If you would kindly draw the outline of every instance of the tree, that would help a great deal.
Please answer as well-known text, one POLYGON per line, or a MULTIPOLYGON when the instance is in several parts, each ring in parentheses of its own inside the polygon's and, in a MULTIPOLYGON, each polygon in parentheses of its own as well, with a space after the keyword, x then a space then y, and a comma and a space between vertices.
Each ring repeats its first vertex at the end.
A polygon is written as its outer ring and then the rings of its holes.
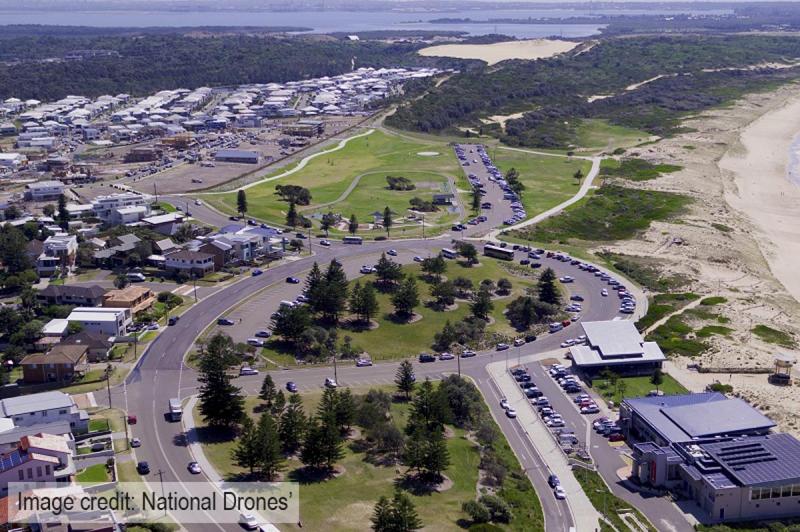
POLYGON ((27 252, 27 242, 21 230, 6 224, 0 230, 0 259, 9 274, 19 274, 31 268, 32 264, 31 260, 27 252))
POLYGON ((533 324, 549 322, 550 318, 558 313, 558 307, 554 305, 540 301, 533 297, 527 295, 518 297, 509 303, 506 312, 506 316, 509 321, 516 329, 521 331, 526 330, 533 324))
POLYGON ((376 532, 390 532, 394 530, 393 511, 392 505, 387 497, 381 496, 375 506, 373 512, 371 519, 372 526, 372 530, 376 532))
POLYGON ((236 465, 249 470, 251 475, 259 464, 259 444, 254 423, 251 418, 246 416, 243 420, 241 430, 237 440, 237 444, 232 454, 236 465))
POLYGON ((487 494, 480 497, 479 501, 488 511, 490 516, 490 520, 494 522, 507 523, 511 520, 511 511, 507 502, 499 496, 487 494))
POLYGON ((327 413, 321 418, 315 418, 309 423, 300 457, 302 462, 308 466, 318 469, 332 469, 335 462, 343 456, 342 443, 339 432, 339 428, 336 422, 335 412, 327 413))
POLYGON ((22 215, 22 211, 15 205, 9 205, 4 211, 4 216, 6 220, 13 220, 17 219, 22 215))
POLYGON ((262 383, 261 390, 260 388, 259 398, 263 400, 267 409, 271 409, 277 392, 275 384, 271 374, 266 374, 262 383))
POLYGON ((580 183, 584 176, 582 171, 583 170, 579 169, 573 174, 573 178, 576 179, 578 186, 580 183))
POLYGON ((555 283, 556 275, 552 268, 546 268, 541 275, 537 285, 538 296, 540 301, 554 305, 560 305, 561 301, 561 296, 558 288, 555 283))
POLYGON ((289 399, 288 404, 280 418, 279 435, 283 452, 288 454, 292 454, 300 448, 306 424, 306 417, 303 409, 301 397, 296 394, 292 394, 289 399))
POLYGON ((473 316, 480 319, 487 320, 494 307, 489 290, 482 286, 474 296, 470 308, 473 316))
POLYGON ((69 227, 69 223, 70 217, 69 213, 67 209, 67 204, 65 195, 61 194, 58 199, 58 204, 57 221, 62 230, 67 231, 69 227))
POLYGON ((285 407, 286 403, 286 399, 283 390, 278 390, 273 401, 272 407, 269 410, 273 415, 278 416, 282 413, 285 407))
POLYGON ((458 251, 463 258, 466 259, 467 265, 471 266, 478 263, 478 252, 476 248, 472 243, 468 242, 462 242, 457 247, 458 251))
POLYGON ((114 284, 115 288, 119 289, 123 289, 130 284, 128 277, 124 274, 120 274, 114 277, 114 284))
POLYGON ((259 420, 257 431, 258 451, 258 464, 263 475, 270 481, 274 479, 276 475, 283 467, 284 463, 284 459, 281 453, 281 444, 278 434, 278 428, 272 416, 268 413, 264 413, 259 420))
POLYGON ((405 278, 396 292, 392 296, 392 303, 395 309, 395 314, 402 318, 409 318, 413 313, 415 307, 419 305, 419 294, 417 285, 414 277, 409 275, 405 278))
POLYGON ((379 306, 375 292, 371 284, 367 284, 363 286, 357 281, 351 291, 349 305, 350 311, 354 313, 361 322, 369 323, 373 316, 377 313, 379 306))
POLYGON ((425 457, 425 462, 424 467, 427 475, 431 478, 438 480, 442 479, 442 472, 448 468, 451 462, 449 452, 443 430, 432 430, 428 436, 425 457))
POLYGON ((234 356, 232 339, 226 335, 219 333, 211 338, 200 358, 198 379, 200 383, 199 392, 199 408, 204 420, 212 427, 229 427, 238 423, 242 420, 244 413, 244 401, 240 393, 240 389, 231 384, 230 377, 227 372, 228 363, 234 356))
POLYGON ((242 217, 244 217, 248 210, 248 205, 247 200, 246 193, 244 189, 239 189, 237 193, 237 210, 242 217))
POLYGON ((275 188, 277 194, 285 201, 291 203, 295 203, 299 205, 310 205, 312 197, 310 191, 302 186, 294 185, 277 185, 275 188))
POLYGON ((349 388, 345 388, 338 395, 335 406, 335 417, 341 431, 345 433, 349 432, 351 426, 355 417, 355 405, 353 396, 349 388))
POLYGON ((299 239, 292 239, 289 243, 289 249, 295 252, 297 252, 301 251, 304 247, 303 241, 299 239))
POLYGON ((480 212, 481 204, 481 199, 482 197, 480 187, 474 186, 471 192, 471 204, 472 210, 476 213, 480 212))
POLYGON ((392 525, 391 532, 412 532, 421 528, 423 525, 409 496, 398 489, 395 493, 392 504, 392 525))
POLYGON ((658 394, 658 390, 659 392, 659 387, 663 384, 664 380, 664 376, 663 372, 660 368, 656 368, 653 372, 650 378, 650 383, 654 385, 658 394))
POLYGON ((525 188, 523 184, 519 179, 519 173, 515 168, 511 168, 506 175, 506 180, 509 186, 516 195, 521 196, 525 188))
POLYGON ((435 283, 441 282, 441 276, 447 271, 447 265, 445 260, 441 254, 436 256, 423 259, 421 266, 421 270, 426 273, 429 278, 435 283))
POLYGON ((290 202, 286 215, 286 224, 291 227, 295 227, 300 224, 300 218, 298 214, 296 209, 296 205, 294 202, 290 202))
POLYGON ((56 211, 56 210, 55 206, 51 204, 48 204, 43 207, 43 214, 48 217, 53 217, 56 211))
POLYGON ((624 398, 624 395, 626 391, 627 385, 625 380, 620 378, 618 378, 616 384, 616 386, 617 392, 620 397, 620 398, 624 398))
POLYGON ((387 205, 383 212, 383 218, 382 223, 387 232, 387 236, 390 236, 390 229, 393 224, 392 213, 391 209, 387 205))
POLYGON ((347 278, 341 263, 334 259, 329 264, 324 274, 323 280, 321 284, 321 288, 317 290, 316 305, 315 310, 322 313, 325 319, 335 324, 338 320, 339 315, 345 310, 347 302, 348 288, 347 278))
POLYGON ((511 292, 513 286, 510 280, 506 278, 500 278, 497 283, 497 290, 499 294, 506 295, 511 292))
POLYGON ((417 391, 412 403, 407 425, 406 432, 410 434, 419 429, 426 433, 436 430, 442 430, 444 424, 450 419, 450 412, 446 397, 438 390, 436 390, 430 380, 426 378, 417 391))
POLYGON ((473 284, 472 280, 462 276, 454 278, 453 283, 458 291, 460 297, 467 297, 473 288, 473 284))
POLYGON ((431 290, 431 294, 435 299, 435 303, 438 308, 444 308, 454 304, 457 292, 456 288, 452 281, 448 281, 442 282, 434 286, 431 290))
POLYGON ((335 216, 331 211, 322 216, 320 223, 321 229, 325 232, 326 238, 329 234, 329 229, 336 224, 337 220, 336 214, 335 216))
POLYGON ((358 230, 358 222, 357 218, 355 214, 351 214, 348 224, 348 230, 351 235, 355 235, 358 230))
POLYGON ((396 373, 394 382, 397 386, 398 391, 405 395, 406 400, 410 399, 410 396, 414 389, 416 380, 411 361, 405 360, 401 362, 396 373))
POLYGON ((385 253, 382 253, 381 256, 375 266, 376 272, 376 278, 379 284, 385 287, 392 285, 403 278, 403 273, 400 265, 392 260, 386 257, 385 253))
POLYGON ((308 309, 305 305, 299 305, 292 307, 282 305, 278 310, 273 320, 273 332, 281 337, 288 342, 297 345, 304 331, 310 327, 312 323, 311 315, 308 309))
POLYGON ((470 500, 462 503, 462 510, 469 515, 473 524, 487 523, 490 519, 490 515, 488 510, 485 506, 474 500, 470 500))

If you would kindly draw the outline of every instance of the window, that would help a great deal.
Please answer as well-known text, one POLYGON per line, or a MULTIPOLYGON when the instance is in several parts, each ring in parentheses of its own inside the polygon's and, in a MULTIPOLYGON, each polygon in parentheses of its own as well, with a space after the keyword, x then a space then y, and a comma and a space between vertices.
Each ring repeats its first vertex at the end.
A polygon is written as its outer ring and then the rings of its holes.
POLYGON ((42 411, 42 417, 47 417, 48 412, 45 410, 46 411, 42 411))
POLYGON ((65 409, 61 409, 63 410, 59 410, 59 414, 61 415, 65 415, 67 414, 67 410, 65 409))
POLYGON ((46 466, 45 464, 45 474, 49 476, 51 473, 51 467, 48 463, 46 466))
POLYGON ((790 485, 784 485, 786 486, 782 486, 782 491, 781 496, 784 497, 790 497, 792 494, 792 486, 790 485))
POLYGON ((20 481, 24 480, 24 470, 19 468, 18 475, 20 481))
POLYGON ((792 496, 800 496, 800 484, 796 484, 792 486, 792 496))
POLYGON ((42 468, 41 466, 37 466, 37 477, 41 477, 42 475, 42 468))
POLYGON ((27 468, 27 477, 29 480, 33 478, 33 469, 31 468, 27 468))

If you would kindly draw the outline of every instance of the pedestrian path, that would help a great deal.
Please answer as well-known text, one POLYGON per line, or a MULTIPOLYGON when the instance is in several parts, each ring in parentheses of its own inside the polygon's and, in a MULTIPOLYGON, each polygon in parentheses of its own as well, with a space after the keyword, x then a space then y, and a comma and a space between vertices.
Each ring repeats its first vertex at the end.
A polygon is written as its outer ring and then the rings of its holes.
MULTIPOLYGON (((525 433, 550 472, 557 475, 567 495, 565 503, 569 505, 577 531, 590 531, 599 529, 600 515, 592 505, 575 476, 565 456, 544 424, 535 414, 526 397, 508 371, 504 361, 487 364, 487 370, 511 406, 517 413, 517 420, 525 429, 525 433)), ((557 356, 553 351, 524 357, 523 362, 527 363, 557 356)), ((553 496, 550 494, 539 494, 540 497, 553 496)))

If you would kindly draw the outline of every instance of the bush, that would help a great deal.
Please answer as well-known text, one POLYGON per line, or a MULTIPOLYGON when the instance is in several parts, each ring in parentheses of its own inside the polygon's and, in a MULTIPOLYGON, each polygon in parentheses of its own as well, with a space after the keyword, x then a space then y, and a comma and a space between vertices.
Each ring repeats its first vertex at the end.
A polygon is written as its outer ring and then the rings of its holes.
POLYGON ((491 521, 504 523, 508 523, 511 518, 511 511, 509 505, 501 498, 495 495, 484 495, 478 501, 485 506, 489 512, 491 521))
POLYGON ((462 510, 470 516, 470 518, 473 523, 487 523, 490 519, 490 512, 485 506, 475 501, 468 501, 462 504, 462 510))

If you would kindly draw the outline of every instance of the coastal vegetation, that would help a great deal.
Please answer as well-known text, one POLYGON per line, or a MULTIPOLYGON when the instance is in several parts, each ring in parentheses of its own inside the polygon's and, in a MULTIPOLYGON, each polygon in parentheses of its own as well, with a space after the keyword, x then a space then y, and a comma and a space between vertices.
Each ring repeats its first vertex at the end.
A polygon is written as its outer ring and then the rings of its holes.
POLYGON ((634 181, 642 181, 655 179, 664 174, 675 172, 683 168, 679 165, 667 164, 663 163, 659 164, 655 164, 643 159, 635 158, 624 158, 619 161, 612 160, 601 168, 601 175, 607 177, 616 177, 634 181))

